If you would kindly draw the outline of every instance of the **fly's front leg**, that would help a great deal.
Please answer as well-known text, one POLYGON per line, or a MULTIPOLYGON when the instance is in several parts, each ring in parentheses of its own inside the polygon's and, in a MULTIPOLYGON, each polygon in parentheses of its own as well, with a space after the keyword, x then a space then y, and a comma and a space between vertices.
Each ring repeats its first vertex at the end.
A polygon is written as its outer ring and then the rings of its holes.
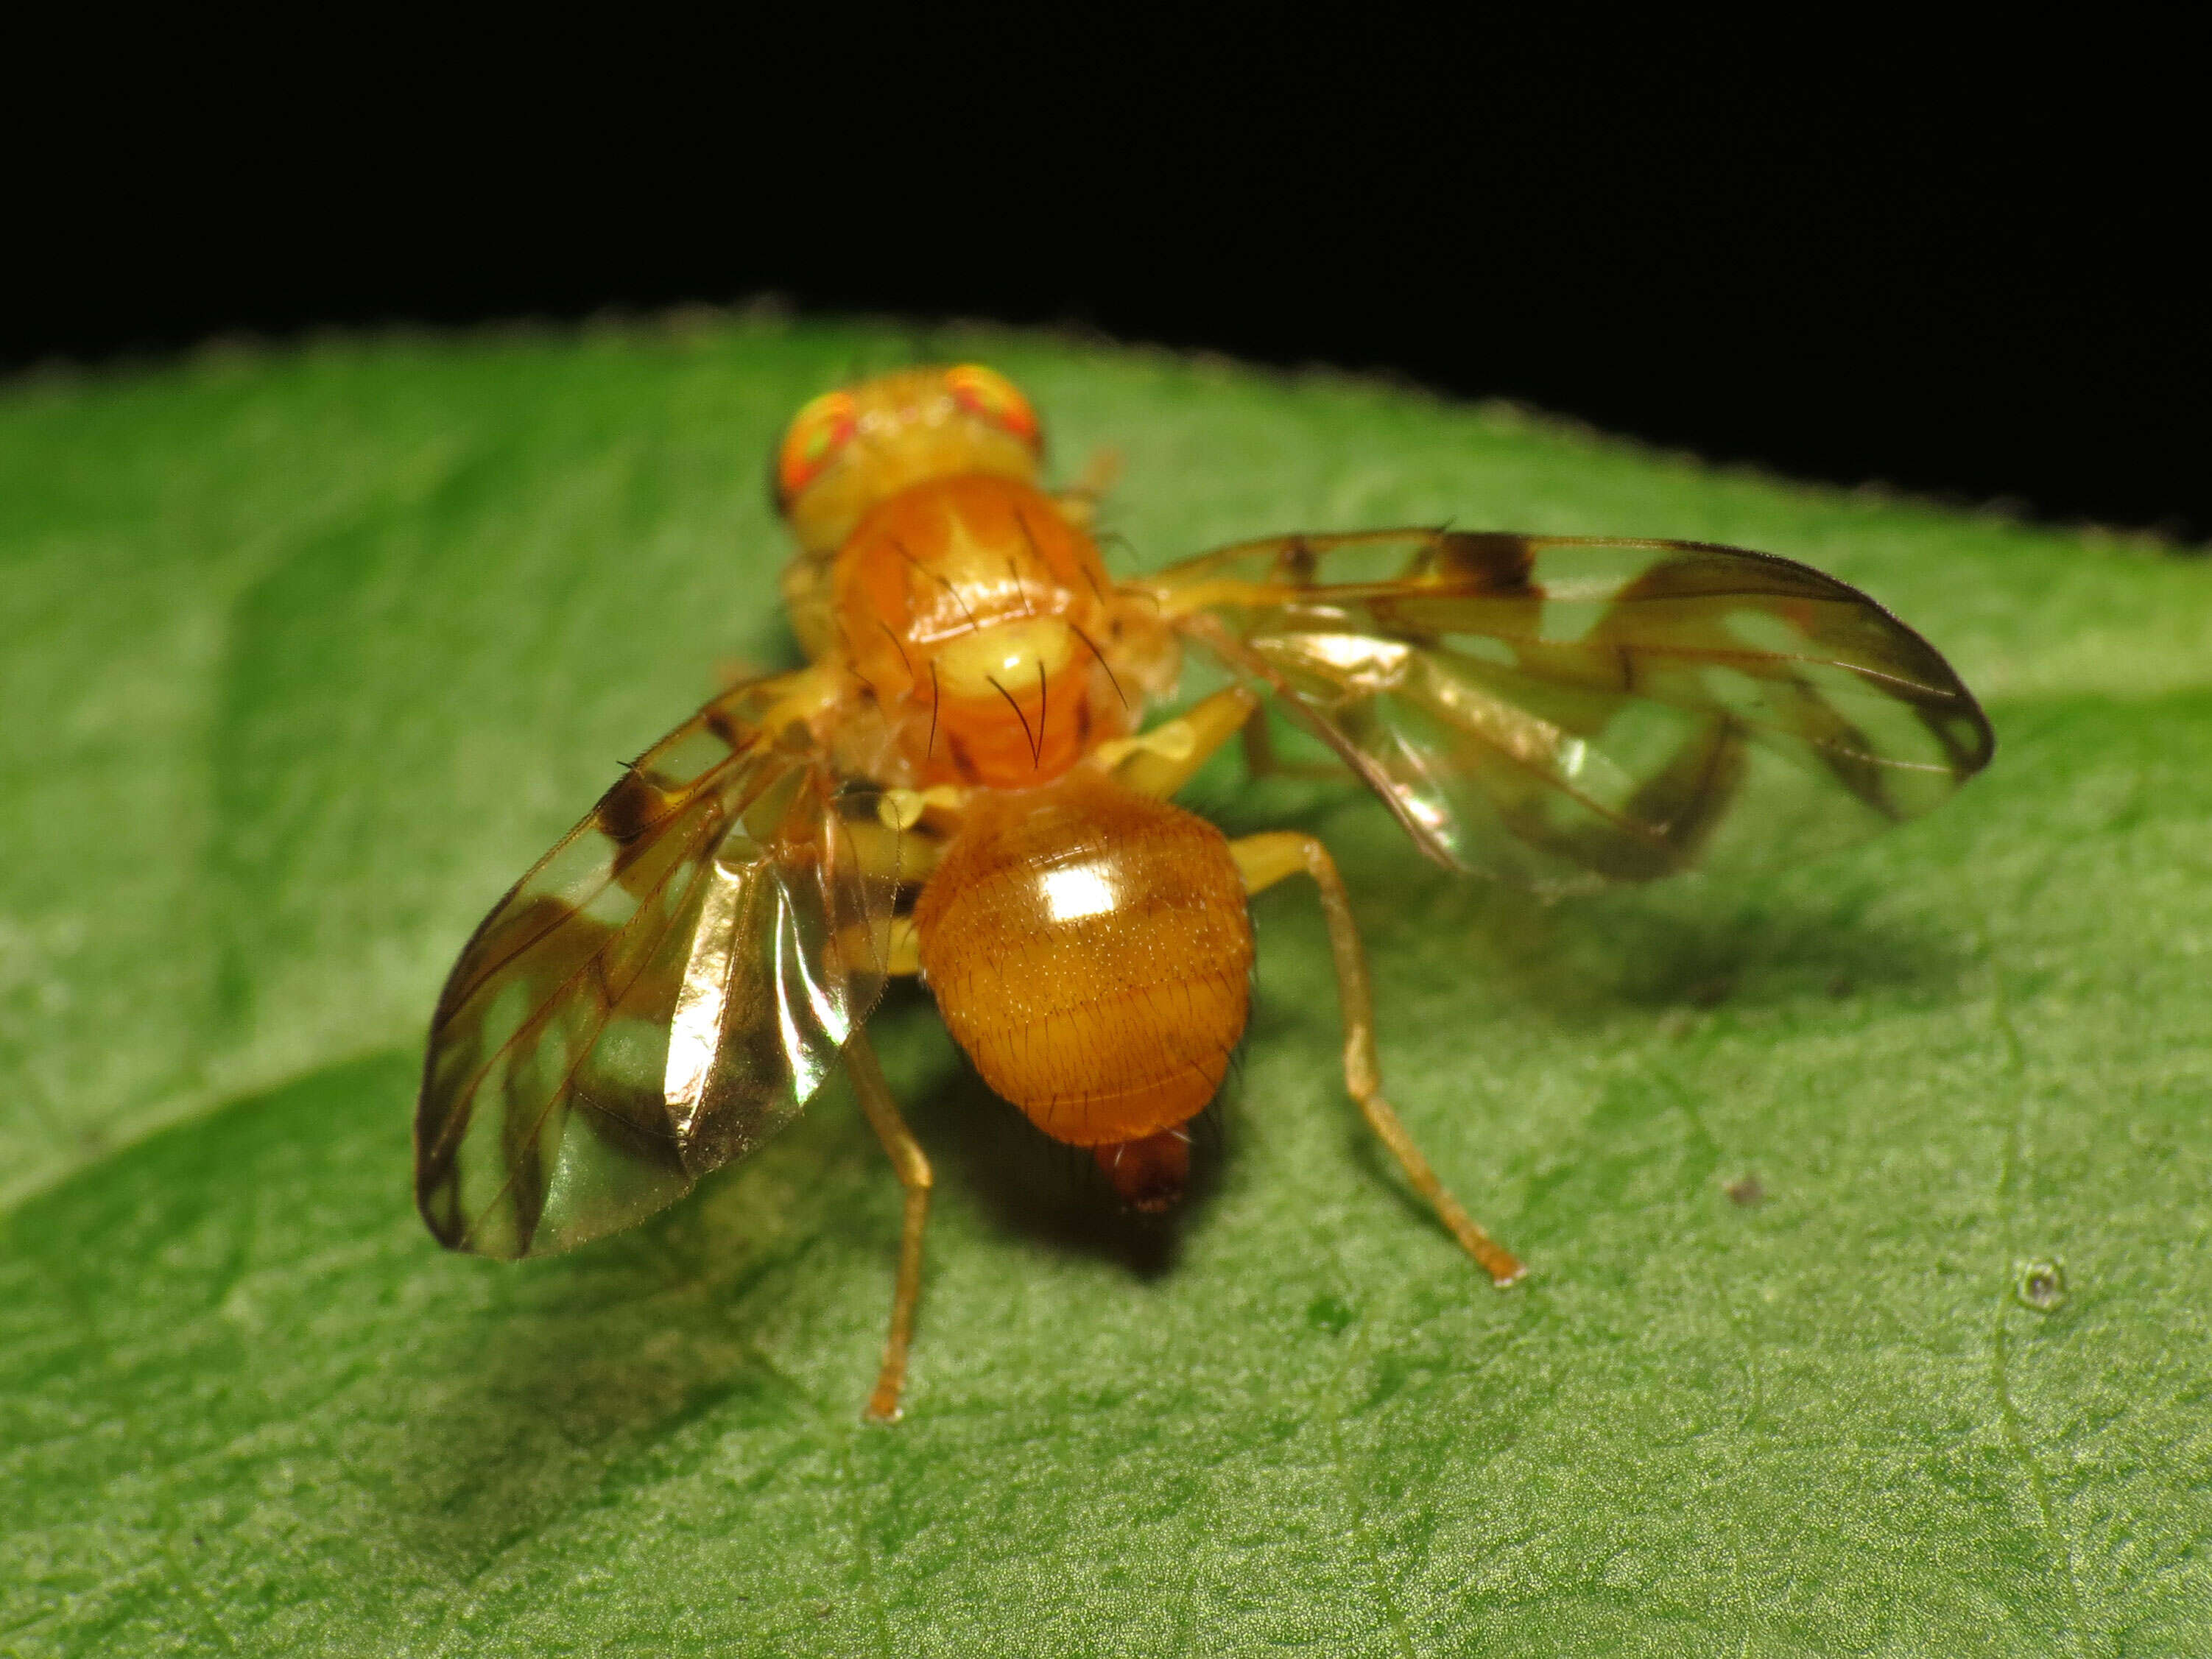
POLYGON ((1444 1187, 1382 1093, 1374 1043, 1371 1000, 1364 956, 1344 886, 1329 853, 1316 838, 1293 832, 1270 832, 1231 842, 1230 849, 1249 895, 1299 872, 1310 875, 1317 887, 1328 927, 1339 987, 1345 1034, 1344 1062, 1346 1085, 1371 1128, 1397 1158, 1413 1186, 1430 1201, 1449 1231, 1502 1289, 1525 1273, 1524 1264, 1488 1236, 1444 1187))
POLYGON ((854 1030, 844 1047, 844 1059, 862 1106, 892 1162, 905 1194, 900 1258, 890 1321, 879 1374, 865 1413, 873 1421, 897 1421, 921 1285, 923 1241, 933 1179, 930 1164, 899 1112, 864 1030, 854 1030))
POLYGON ((1103 448, 1093 453, 1075 480, 1054 496, 1065 516, 1079 527, 1087 530, 1094 524, 1100 500, 1109 492, 1122 469, 1119 453, 1103 448))

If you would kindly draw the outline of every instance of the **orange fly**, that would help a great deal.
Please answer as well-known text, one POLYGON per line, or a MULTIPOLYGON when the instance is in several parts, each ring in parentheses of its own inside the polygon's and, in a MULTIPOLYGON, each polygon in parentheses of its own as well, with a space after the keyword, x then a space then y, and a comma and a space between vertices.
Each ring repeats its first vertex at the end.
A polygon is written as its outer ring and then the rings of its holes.
POLYGON ((1215 750, 1243 733, 1255 763, 1265 758, 1263 698, 1325 742, 1437 863, 1549 887, 1659 876, 1773 842, 1794 850, 1923 812, 1987 763, 1993 738, 1977 702, 1935 649, 1861 592, 1798 562, 1712 544, 1401 529, 1268 538, 1115 582, 1087 531, 1088 497, 1040 486, 1041 427, 1020 391, 987 367, 889 374, 815 398, 796 415, 775 457, 775 498, 799 545, 781 589, 809 665, 724 692, 647 751, 488 916, 456 962, 434 1018, 416 1128, 417 1200, 447 1246, 507 1258, 562 1250, 639 1221, 769 1136, 843 1066, 906 1190, 903 1235, 889 1338, 868 1414, 896 1417, 918 1297, 931 1169, 888 1091, 863 1028, 887 975, 920 974, 980 1075, 1050 1137, 1088 1149, 1125 1201, 1146 1210, 1172 1204, 1187 1179, 1189 1121, 1216 1094, 1248 1018, 1251 894, 1293 874, 1313 879, 1327 916, 1341 997, 1346 1091, 1454 1237, 1500 1286, 1523 1271, 1447 1191, 1381 1092, 1364 961, 1344 884, 1320 842, 1290 831, 1231 839, 1170 799, 1215 750), (1239 682, 1147 730, 1143 711, 1173 691, 1186 646, 1217 659, 1239 682))

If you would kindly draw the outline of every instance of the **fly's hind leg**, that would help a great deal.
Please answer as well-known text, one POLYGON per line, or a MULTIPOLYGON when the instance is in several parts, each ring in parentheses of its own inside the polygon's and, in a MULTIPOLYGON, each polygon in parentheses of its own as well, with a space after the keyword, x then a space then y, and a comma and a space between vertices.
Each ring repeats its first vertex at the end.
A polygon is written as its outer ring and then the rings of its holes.
POLYGON ((921 1285, 923 1240, 933 1180, 929 1162, 899 1112, 864 1030, 854 1030, 844 1047, 844 1058, 862 1106, 890 1158, 904 1191, 901 1252, 891 1315, 880 1371, 866 1410, 866 1417, 880 1422, 897 1421, 921 1285))
POLYGON ((1255 780, 1271 775, 1291 780, 1343 781, 1348 776, 1343 766, 1331 762, 1286 762, 1277 753, 1265 706, 1255 710, 1242 728, 1243 752, 1249 776, 1255 780))
MULTIPOLYGON (((1370 1127, 1399 1160, 1412 1184, 1432 1206, 1451 1234, 1502 1288, 1522 1277, 1526 1267, 1479 1226, 1441 1182, 1381 1091, 1374 1046, 1371 1001, 1364 957, 1341 879, 1327 849, 1311 836, 1275 831, 1234 841, 1229 847, 1249 895, 1303 871, 1318 887, 1330 933, 1345 1026, 1346 1084, 1370 1127)), ((1164 799, 1182 787, 1212 753, 1265 716, 1259 697, 1241 687, 1230 687, 1204 699, 1182 715, 1146 733, 1100 744, 1094 752, 1121 784, 1164 799)))
POLYGON ((1374 1044, 1371 1000, 1365 960, 1345 889, 1329 852, 1315 837, 1294 832, 1270 832, 1233 841, 1230 848, 1248 893, 1255 893, 1289 876, 1303 872, 1311 877, 1318 890, 1328 925, 1339 985, 1345 1034, 1344 1062, 1346 1086, 1372 1129, 1400 1162, 1413 1186, 1429 1200, 1449 1231, 1502 1289, 1523 1276, 1525 1266, 1484 1231, 1443 1186, 1382 1092, 1374 1044))

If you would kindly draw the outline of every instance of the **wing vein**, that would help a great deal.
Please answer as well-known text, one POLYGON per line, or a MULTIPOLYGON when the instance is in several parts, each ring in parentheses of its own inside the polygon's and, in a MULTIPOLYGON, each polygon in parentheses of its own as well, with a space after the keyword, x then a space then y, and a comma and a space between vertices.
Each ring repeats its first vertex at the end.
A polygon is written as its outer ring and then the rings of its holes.
MULTIPOLYGON (((641 953, 639 965, 622 988, 608 998, 604 1011, 590 1024, 588 1041, 582 1042, 556 1088, 550 1091, 529 1125, 529 1139, 535 1142, 553 1110, 574 1089, 576 1076, 593 1052, 617 1010, 649 965, 659 947, 678 923, 691 890, 714 866, 711 855, 698 863, 691 872, 680 898, 653 939, 651 948, 641 953)), ((533 1024, 543 1019, 565 989, 590 968, 602 962, 608 947, 605 945, 534 1012, 530 1022, 501 1046, 502 1052, 533 1024)), ((473 1237, 477 1227, 508 1198, 521 1174, 510 1164, 506 1180, 468 1224, 465 1237, 473 1237)), ((711 816, 692 847, 708 839, 723 820, 711 816)), ((685 861, 678 859, 649 891, 656 895, 685 861)), ((480 1070, 476 1081, 480 1085, 483 1072, 480 1070)))

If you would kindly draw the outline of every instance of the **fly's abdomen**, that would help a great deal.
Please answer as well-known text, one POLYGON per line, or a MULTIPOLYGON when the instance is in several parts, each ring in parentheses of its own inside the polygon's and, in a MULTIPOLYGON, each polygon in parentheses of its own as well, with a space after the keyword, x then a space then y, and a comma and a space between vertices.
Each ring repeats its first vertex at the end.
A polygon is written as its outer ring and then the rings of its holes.
POLYGON ((1218 1089, 1247 1020, 1252 938, 1242 884, 1219 830, 1180 808, 1123 790, 1090 770, 1078 770, 1048 789, 978 796, 915 909, 923 967, 946 1024, 991 1087, 1058 1140, 1092 1147, 1147 1139, 1201 1111, 1218 1089))

